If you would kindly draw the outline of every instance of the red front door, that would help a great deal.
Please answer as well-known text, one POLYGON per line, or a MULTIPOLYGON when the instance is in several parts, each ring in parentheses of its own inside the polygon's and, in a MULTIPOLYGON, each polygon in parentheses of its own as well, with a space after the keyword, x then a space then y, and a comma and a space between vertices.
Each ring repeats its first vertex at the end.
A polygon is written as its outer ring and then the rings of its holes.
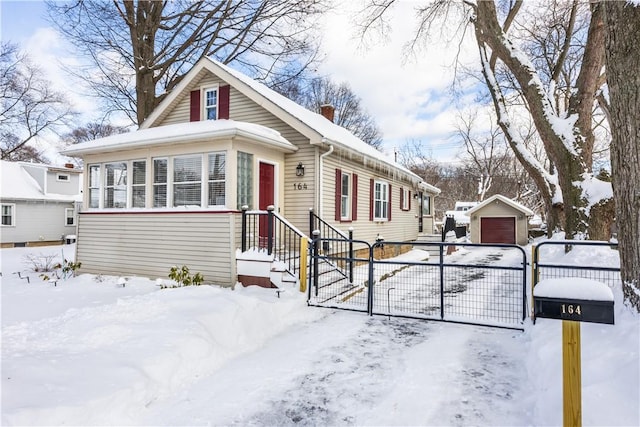
MULTIPOLYGON (((261 210, 266 210, 269 205, 274 205, 275 199, 274 195, 275 181, 275 169, 273 165, 260 162, 259 167, 259 195, 258 208, 261 210)), ((259 227, 260 247, 266 247, 267 239, 267 226, 268 224, 266 216, 261 216, 259 227)))

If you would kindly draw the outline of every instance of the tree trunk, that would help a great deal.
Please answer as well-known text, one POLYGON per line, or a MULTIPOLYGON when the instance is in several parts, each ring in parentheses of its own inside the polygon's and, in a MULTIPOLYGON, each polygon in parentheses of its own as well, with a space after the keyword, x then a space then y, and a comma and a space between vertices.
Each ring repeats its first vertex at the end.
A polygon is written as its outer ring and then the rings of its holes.
POLYGON ((607 81, 609 89, 612 139, 611 148, 612 174, 621 264, 624 298, 640 312, 640 73, 640 48, 640 6, 635 6, 627 2, 604 1, 606 15, 606 63, 607 81))

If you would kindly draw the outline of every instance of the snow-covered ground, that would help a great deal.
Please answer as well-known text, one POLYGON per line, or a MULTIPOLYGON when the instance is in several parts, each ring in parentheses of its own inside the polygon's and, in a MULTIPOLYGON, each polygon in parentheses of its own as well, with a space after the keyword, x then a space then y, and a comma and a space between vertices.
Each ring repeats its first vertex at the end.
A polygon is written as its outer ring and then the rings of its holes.
MULTIPOLYGON (((161 290, 154 280, 130 278, 123 287, 121 278, 83 274, 54 284, 40 280, 37 273, 29 273, 31 284, 12 273, 29 270, 23 256, 47 254, 72 258, 73 245, 59 247, 1 249, 2 343, 2 425, 519 425, 561 425, 562 417, 561 321, 542 319, 525 325, 525 332, 429 321, 382 317, 306 306, 305 296, 289 288, 278 297, 274 291, 255 287, 228 289, 206 286, 161 290)), ((623 305, 620 288, 614 288, 616 325, 582 324, 583 425, 640 425, 640 317, 623 305)), ((584 264, 586 259, 610 259, 611 250, 589 254, 575 252, 564 257, 570 262, 584 264)))

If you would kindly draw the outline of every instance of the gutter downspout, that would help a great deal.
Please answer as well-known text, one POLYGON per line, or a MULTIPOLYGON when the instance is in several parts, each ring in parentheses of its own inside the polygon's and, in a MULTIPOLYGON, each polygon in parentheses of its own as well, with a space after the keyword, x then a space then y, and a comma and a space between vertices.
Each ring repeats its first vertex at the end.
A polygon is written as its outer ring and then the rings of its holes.
MULTIPOLYGON (((318 178, 317 180, 318 184, 319 192, 319 204, 318 202, 319 210, 319 216, 323 218, 323 184, 322 180, 323 166, 323 158, 333 153, 334 149, 334 145, 329 145, 329 151, 321 155, 319 159, 319 173, 317 174, 318 178)), ((322 143, 326 143, 326 139, 323 139, 322 143)))

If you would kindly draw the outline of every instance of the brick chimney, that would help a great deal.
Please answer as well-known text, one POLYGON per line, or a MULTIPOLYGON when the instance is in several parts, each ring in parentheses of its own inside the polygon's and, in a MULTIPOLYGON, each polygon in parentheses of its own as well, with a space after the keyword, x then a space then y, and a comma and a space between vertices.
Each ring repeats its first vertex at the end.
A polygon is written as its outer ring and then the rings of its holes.
POLYGON ((329 104, 324 104, 320 106, 322 116, 323 116, 327 119, 332 122, 334 121, 334 115, 335 109, 333 105, 329 104))

